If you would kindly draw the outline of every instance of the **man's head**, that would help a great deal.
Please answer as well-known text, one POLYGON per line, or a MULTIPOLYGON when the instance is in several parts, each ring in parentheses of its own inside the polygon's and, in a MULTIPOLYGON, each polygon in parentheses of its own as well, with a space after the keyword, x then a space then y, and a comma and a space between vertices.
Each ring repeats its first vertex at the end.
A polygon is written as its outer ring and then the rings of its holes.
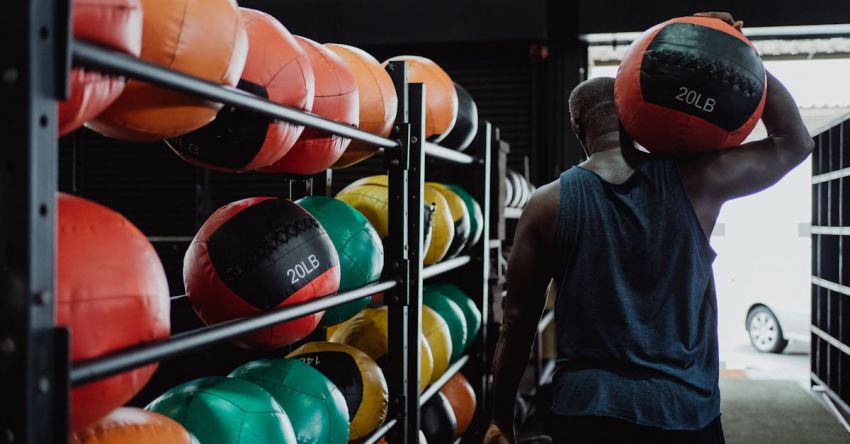
POLYGON ((569 98, 569 106, 572 128, 583 145, 588 155, 591 148, 588 143, 597 136, 619 130, 618 120, 614 98, 614 79, 609 77, 601 77, 584 81, 573 90, 569 98))

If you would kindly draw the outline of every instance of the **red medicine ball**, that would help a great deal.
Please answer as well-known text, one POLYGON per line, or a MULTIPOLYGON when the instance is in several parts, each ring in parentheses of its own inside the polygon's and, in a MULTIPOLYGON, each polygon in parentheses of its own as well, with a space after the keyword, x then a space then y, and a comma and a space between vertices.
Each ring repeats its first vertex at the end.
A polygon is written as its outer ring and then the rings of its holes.
MULTIPOLYGON (((338 290, 340 277, 338 256, 328 234, 311 214, 289 200, 266 197, 258 197, 237 201, 220 208, 208 218, 191 243, 184 260, 184 280, 188 298, 200 318, 207 324, 214 324, 333 294, 338 290)), ((248 348, 271 349, 291 344, 306 337, 315 329, 323 314, 318 312, 239 338, 237 344, 248 348)))
MULTIPOLYGON (((312 112, 333 121, 356 127, 359 122, 359 95, 355 79, 353 74, 342 58, 326 47, 302 36, 294 36, 310 59, 315 77, 316 92, 312 112)), ((260 171, 268 173, 287 173, 299 175, 306 175, 318 173, 330 167, 343 155, 351 140, 307 127, 293 148, 280 161, 260 171)))
MULTIPOLYGON (((138 57, 141 49, 143 14, 140 0, 72 0, 72 18, 73 34, 75 38, 100 45, 138 57)), ((58 128, 60 137, 73 131, 108 107, 122 92, 125 84, 124 79, 76 68, 70 72, 70 86, 68 99, 59 103, 59 119, 58 128)))
POLYGON ((615 85, 616 106, 623 126, 628 134, 636 141, 653 153, 678 155, 737 146, 747 137, 761 117, 766 97, 766 73, 756 49, 738 30, 718 19, 698 17, 684 17, 670 20, 648 30, 629 47, 619 67, 615 85))
MULTIPOLYGON (((167 144, 184 160, 197 165, 221 171, 236 172, 248 171, 268 166, 282 158, 294 145, 305 127, 267 118, 242 109, 225 107, 218 114, 214 121, 200 129, 185 135, 165 140, 167 144)), ((313 70, 307 55, 292 35, 272 16, 254 9, 240 8, 249 42, 247 59, 238 88, 278 103, 310 112, 313 105, 315 90, 313 70)))
MULTIPOLYGON (((166 337, 170 334, 170 300, 165 274, 157 254, 145 235, 120 214, 96 203, 77 197, 60 193, 58 199, 57 276, 56 324, 69 327, 71 338, 71 357, 73 361, 97 357, 117 350, 166 337)), ((71 396, 71 426, 75 430, 94 422, 132 398, 148 381, 156 368, 155 363, 73 389, 71 396)))

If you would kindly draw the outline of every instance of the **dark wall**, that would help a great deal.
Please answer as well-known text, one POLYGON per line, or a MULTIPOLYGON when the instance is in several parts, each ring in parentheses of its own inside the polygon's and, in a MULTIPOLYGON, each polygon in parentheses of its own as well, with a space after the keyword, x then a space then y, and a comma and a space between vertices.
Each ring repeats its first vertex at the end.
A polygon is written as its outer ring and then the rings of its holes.
POLYGON ((293 33, 306 36, 321 42, 338 42, 356 45, 377 45, 439 42, 542 39, 545 35, 545 0, 373 0, 369 1, 347 0, 241 0, 240 5, 266 11, 276 17, 293 33))
POLYGON ((615 0, 580 0, 580 33, 587 33, 641 31, 668 18, 691 14, 701 11, 729 11, 738 19, 743 20, 746 26, 782 26, 850 23, 850 7, 846 0, 812 0, 804 2, 784 0, 719 0, 715 1, 699 0, 657 0, 653 1, 615 0))

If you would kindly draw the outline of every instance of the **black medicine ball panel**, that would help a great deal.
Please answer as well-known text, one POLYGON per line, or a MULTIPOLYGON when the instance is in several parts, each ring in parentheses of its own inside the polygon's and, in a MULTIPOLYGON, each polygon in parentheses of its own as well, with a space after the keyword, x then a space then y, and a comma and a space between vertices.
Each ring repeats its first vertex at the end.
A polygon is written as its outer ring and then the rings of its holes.
MULTIPOLYGON (((184 155, 208 164, 234 169, 242 168, 255 158, 265 142, 268 126, 271 121, 268 117, 249 111, 225 106, 219 112, 214 120, 202 128, 178 137, 166 139, 166 143, 174 150, 184 155)), ((264 98, 269 98, 265 87, 241 79, 238 85, 239 89, 264 98)))
POLYGON ((741 127, 757 109, 763 95, 765 74, 761 60, 756 51, 744 42, 724 32, 702 26, 685 23, 674 23, 665 27, 657 34, 644 53, 639 77, 644 101, 701 118, 727 131, 734 131, 741 127))
POLYGON ((421 429, 426 438, 429 443, 452 443, 457 424, 456 417, 449 401, 441 392, 437 392, 421 409, 421 429))
POLYGON ((474 139, 478 128, 478 113, 477 106, 472 97, 461 85, 454 83, 458 98, 458 114, 455 125, 449 133, 440 143, 443 146, 456 149, 461 152, 467 149, 474 139))
POLYGON ((224 283, 239 297, 260 310, 266 310, 276 307, 294 293, 335 265, 333 247, 324 230, 315 218, 291 201, 280 199, 269 199, 256 204, 241 211, 219 227, 208 239, 209 255, 216 271, 224 283))
POLYGON ((360 375, 360 369, 354 359, 347 353, 335 351, 325 351, 321 352, 306 353, 294 357, 319 371, 335 385, 345 399, 345 403, 348 407, 348 422, 352 420, 360 407, 360 403, 363 402, 363 379, 360 375))

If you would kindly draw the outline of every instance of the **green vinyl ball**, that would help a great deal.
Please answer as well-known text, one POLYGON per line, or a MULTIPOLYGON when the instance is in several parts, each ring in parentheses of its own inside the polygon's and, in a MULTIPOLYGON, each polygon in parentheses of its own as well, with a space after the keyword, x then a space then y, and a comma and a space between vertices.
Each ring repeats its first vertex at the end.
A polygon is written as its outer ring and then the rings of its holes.
POLYGON ((452 353, 450 358, 450 362, 455 362, 463 355, 466 348, 467 330, 466 319, 463 312, 457 303, 439 291, 431 290, 427 286, 423 292, 423 304, 437 312, 445 321, 449 327, 452 344, 452 353))
POLYGON ((469 348, 478 334, 482 323, 482 315, 480 310, 474 301, 459 288, 453 284, 444 283, 426 285, 423 292, 437 292, 454 301, 459 307, 463 313, 466 320, 467 330, 464 352, 469 348))
POLYGON ((244 443, 267 444, 297 444, 296 438, 289 418, 277 401, 266 391, 257 385, 243 380, 216 376, 197 379, 172 388, 150 403, 145 409, 168 416, 181 424, 203 444, 239 444, 244 443))
POLYGON ((484 216, 481 207, 477 201, 473 198, 471 194, 461 187, 453 184, 447 184, 448 187, 458 195, 459 195, 467 207, 470 217, 470 234, 469 239, 466 245, 466 250, 476 245, 480 241, 483 231, 484 216))
MULTIPOLYGON (((377 281, 380 277, 383 267, 383 246, 379 236, 366 217, 345 202, 325 196, 309 196, 295 202, 316 218, 331 238, 339 257, 341 277, 339 291, 343 291, 358 288, 377 281)), ((368 306, 372 297, 369 296, 326 310, 319 326, 326 326, 338 324, 352 317, 368 306)))
POLYGON ((261 387, 271 394, 284 410, 288 416, 299 444, 343 444, 349 441, 349 414, 345 398, 336 386, 318 370, 296 359, 280 359, 256 360, 243 365, 234 370, 229 376, 251 382, 261 387))

